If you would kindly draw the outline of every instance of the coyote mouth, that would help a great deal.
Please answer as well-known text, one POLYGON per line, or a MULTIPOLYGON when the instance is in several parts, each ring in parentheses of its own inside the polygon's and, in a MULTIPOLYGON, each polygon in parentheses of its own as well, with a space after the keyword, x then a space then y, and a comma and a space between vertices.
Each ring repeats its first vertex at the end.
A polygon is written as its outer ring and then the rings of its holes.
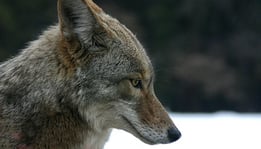
POLYGON ((147 138, 141 134, 131 122, 129 119, 123 116, 122 115, 123 120, 125 120, 130 127, 132 129, 128 132, 133 133, 135 133, 133 135, 140 139, 144 142, 151 145, 157 144, 156 143, 147 138))

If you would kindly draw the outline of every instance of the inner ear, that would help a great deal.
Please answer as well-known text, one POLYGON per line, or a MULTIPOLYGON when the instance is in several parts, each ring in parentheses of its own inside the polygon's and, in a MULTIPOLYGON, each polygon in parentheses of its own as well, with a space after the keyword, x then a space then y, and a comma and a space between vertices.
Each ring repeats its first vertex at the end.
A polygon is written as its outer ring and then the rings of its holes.
POLYGON ((87 6, 86 2, 83 0, 58 0, 58 13, 59 19, 60 29, 64 38, 69 39, 75 38, 80 41, 81 44, 87 45, 91 45, 92 41, 92 37, 93 37, 95 33, 95 29, 96 27, 97 29, 98 25, 96 18, 95 19, 94 15, 89 6, 87 6))

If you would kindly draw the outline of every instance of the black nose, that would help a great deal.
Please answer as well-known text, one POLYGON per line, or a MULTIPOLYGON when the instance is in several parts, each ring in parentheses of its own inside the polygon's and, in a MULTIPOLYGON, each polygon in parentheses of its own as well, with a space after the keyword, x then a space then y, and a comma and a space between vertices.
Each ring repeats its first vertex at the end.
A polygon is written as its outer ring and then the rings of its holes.
POLYGON ((180 131, 176 128, 170 128, 168 131, 168 137, 170 142, 173 142, 178 140, 181 136, 181 135, 180 131))

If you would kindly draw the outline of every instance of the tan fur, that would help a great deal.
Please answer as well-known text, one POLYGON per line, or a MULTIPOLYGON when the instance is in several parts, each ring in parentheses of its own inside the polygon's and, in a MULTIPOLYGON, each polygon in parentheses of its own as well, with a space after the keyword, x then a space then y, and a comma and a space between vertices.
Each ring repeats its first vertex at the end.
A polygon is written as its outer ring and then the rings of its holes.
POLYGON ((103 10, 92 1, 94 0, 84 0, 86 4, 92 11, 94 15, 95 15, 99 14, 103 12, 103 10))
POLYGON ((58 47, 57 53, 58 51, 58 57, 63 65, 62 67, 65 68, 64 71, 64 76, 74 74, 78 65, 77 59, 75 59, 71 53, 71 49, 77 49, 80 47, 72 41, 65 41, 65 40, 63 37, 58 47))
POLYGON ((154 74, 151 62, 144 49, 133 33, 118 21, 107 14, 91 0, 58 0, 58 11, 59 23, 45 31, 37 40, 33 42, 18 55, 0 65, 0 149, 102 149, 110 134, 112 128, 122 129, 132 134, 147 144, 163 144, 170 143, 179 139, 180 133, 155 95, 153 87, 154 74))

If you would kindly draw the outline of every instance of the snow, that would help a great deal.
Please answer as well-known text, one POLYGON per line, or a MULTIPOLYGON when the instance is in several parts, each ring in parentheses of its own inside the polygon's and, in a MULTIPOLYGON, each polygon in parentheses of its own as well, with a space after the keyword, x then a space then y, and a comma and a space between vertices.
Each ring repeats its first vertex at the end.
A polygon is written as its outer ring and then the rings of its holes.
POLYGON ((225 112, 218 112, 220 113, 206 114, 188 114, 172 113, 170 114, 173 120, 179 129, 182 133, 181 139, 171 144, 163 145, 147 145, 140 141, 132 135, 120 130, 113 130, 112 134, 109 140, 105 146, 105 149, 193 149, 191 148, 198 149, 261 149, 261 114, 241 114, 225 112))

